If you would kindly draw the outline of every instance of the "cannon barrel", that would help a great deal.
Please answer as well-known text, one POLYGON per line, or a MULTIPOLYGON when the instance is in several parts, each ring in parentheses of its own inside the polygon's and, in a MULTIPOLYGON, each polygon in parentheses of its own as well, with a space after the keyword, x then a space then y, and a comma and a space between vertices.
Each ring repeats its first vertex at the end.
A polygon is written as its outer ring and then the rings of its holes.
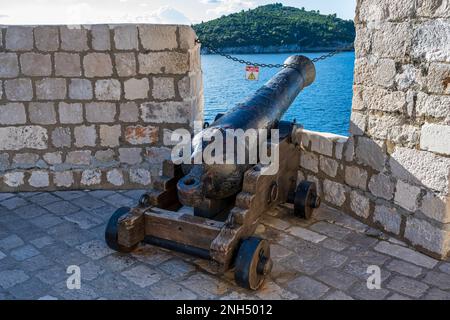
MULTIPOLYGON (((193 140, 193 149, 192 158, 198 153, 203 151, 209 142, 205 142, 202 138, 207 132, 219 131, 223 132, 229 129, 240 129, 244 130, 253 129, 274 129, 290 106, 302 90, 313 83, 315 79, 315 66, 308 57, 296 55, 288 58, 285 62, 286 66, 261 88, 243 102, 237 105, 215 121, 206 129, 196 135, 193 140)), ((196 207, 205 207, 204 203, 213 200, 224 201, 241 191, 244 172, 248 170, 251 164, 198 164, 192 166, 190 172, 179 181, 177 186, 179 198, 184 205, 196 207)), ((211 204, 206 206, 211 208, 211 204)))

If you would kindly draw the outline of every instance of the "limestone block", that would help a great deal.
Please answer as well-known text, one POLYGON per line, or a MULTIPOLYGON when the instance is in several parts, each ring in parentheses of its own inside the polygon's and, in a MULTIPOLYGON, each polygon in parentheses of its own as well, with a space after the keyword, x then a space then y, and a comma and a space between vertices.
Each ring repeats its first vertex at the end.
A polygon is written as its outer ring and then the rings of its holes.
POLYGON ((161 100, 167 100, 171 99, 175 97, 175 91, 174 80, 173 78, 163 77, 165 78, 160 77, 156 77, 154 78, 153 79, 153 84, 152 95, 154 99, 161 100))
POLYGON ((388 132, 387 139, 395 143, 396 145, 400 145, 408 147, 413 148, 419 143, 420 133, 420 128, 410 125, 401 125, 399 126, 393 126, 388 132))
POLYGON ((124 179, 122 171, 118 169, 114 169, 107 172, 107 181, 113 185, 118 186, 120 186, 124 184, 124 179))
POLYGON ((116 114, 116 105, 112 103, 102 102, 96 103, 89 103, 85 105, 86 113, 86 117, 88 122, 95 123, 108 123, 113 122, 116 114))
POLYGON ((97 134, 96 129, 94 125, 90 126, 83 126, 75 127, 74 131, 75 141, 75 146, 80 147, 90 146, 94 147, 96 144, 97 138, 97 134))
POLYGON ((142 25, 138 26, 141 43, 144 49, 156 51, 176 49, 178 47, 176 31, 177 31, 177 26, 157 25, 142 25))
POLYGON ((366 190, 367 189, 367 185, 368 173, 363 169, 356 166, 347 166, 345 169, 345 183, 353 187, 358 188, 362 190, 366 190))
POLYGON ((4 176, 4 183, 10 187, 14 187, 12 188, 18 187, 22 185, 24 185, 24 180, 25 176, 24 172, 9 172, 11 173, 6 173, 4 176))
POLYGON ((373 218, 374 222, 378 222, 382 226, 384 230, 398 235, 400 232, 401 222, 402 218, 395 208, 390 208, 383 205, 376 205, 373 218))
POLYGON ((125 98, 128 100, 144 99, 148 98, 150 86, 149 87, 149 82, 147 78, 142 78, 144 79, 130 79, 124 82, 125 98))
POLYGON ((374 72, 374 82, 380 86, 387 88, 391 88, 393 86, 396 74, 396 68, 395 61, 390 59, 379 59, 374 72))
POLYGON ((18 76, 19 74, 19 67, 17 54, 13 53, 8 53, 0 52, 0 77, 5 78, 13 78, 18 76))
POLYGON ((129 50, 138 49, 138 30, 136 26, 132 25, 124 25, 122 26, 118 26, 114 28, 114 38, 115 48, 121 50, 129 50))
POLYGON ((81 103, 68 103, 60 102, 58 110, 60 122, 63 124, 78 124, 83 122, 83 109, 81 103))
POLYGON ((347 144, 349 140, 349 138, 348 137, 344 137, 337 140, 336 139, 335 146, 335 158, 339 160, 341 160, 343 156, 344 152, 344 149, 347 144))
POLYGON ((379 57, 386 58, 403 58, 411 49, 413 34, 413 28, 409 22, 404 22, 400 23, 383 23, 374 33, 372 45, 372 53, 379 57))
POLYGON ((142 104, 140 108, 142 120, 149 123, 188 123, 191 119, 191 111, 192 109, 191 102, 187 101, 182 102, 172 102, 154 103, 150 103, 142 104))
POLYGON ((125 53, 119 53, 115 54, 115 65, 117 72, 120 77, 124 77, 135 76, 136 74, 136 57, 134 52, 127 52, 125 53))
POLYGON ((115 157, 115 154, 113 150, 109 149, 107 150, 100 150, 95 153, 95 158, 96 160, 101 162, 108 163, 114 161, 115 157))
POLYGON ((81 166, 90 165, 91 161, 91 151, 85 150, 81 151, 74 151, 68 152, 66 159, 66 163, 73 165, 81 166))
POLYGON ((365 114, 356 112, 352 112, 351 116, 350 129, 350 133, 354 136, 359 136, 364 134, 366 130, 367 126, 368 117, 365 114))
POLYGON ((38 100, 64 100, 66 96, 66 90, 67 92, 66 84, 66 80, 59 78, 45 78, 47 79, 40 80, 36 82, 36 95, 38 100))
POLYGON ((123 163, 132 165, 141 163, 142 161, 142 149, 138 148, 121 148, 120 147, 119 152, 120 161, 123 163))
POLYGON ((366 219, 369 217, 370 213, 370 201, 367 197, 356 191, 352 191, 350 194, 350 206, 353 212, 357 215, 361 217, 366 219))
POLYGON ((325 157, 321 155, 320 156, 320 170, 322 171, 329 176, 334 178, 336 176, 339 164, 337 161, 330 158, 325 157))
POLYGON ((418 245, 422 247, 443 257, 447 255, 449 248, 450 235, 449 232, 436 227, 424 220, 413 217, 408 217, 406 222, 405 233, 405 237, 415 245, 418 245))
POLYGON ((382 171, 384 169, 387 156, 386 155, 386 147, 385 142, 379 141, 364 137, 358 138, 355 154, 357 162, 361 164, 369 166, 378 171, 382 171))
POLYGON ((50 76, 52 72, 51 56, 48 54, 29 53, 25 53, 20 56, 21 71, 24 75, 29 76, 50 76))
POLYGON ((139 64, 139 73, 144 75, 153 74, 160 74, 164 73, 171 74, 184 74, 189 71, 189 55, 185 53, 173 52, 153 52, 146 54, 139 54, 138 58, 139 64))
POLYGON ((39 159, 39 155, 32 153, 20 153, 15 155, 13 159, 12 166, 15 168, 25 169, 29 169, 35 167, 39 159))
POLYGON ((450 64, 440 63, 431 63, 428 70, 427 81, 427 88, 430 93, 450 95, 450 64))
POLYGON ((134 102, 127 102, 129 103, 124 103, 120 104, 120 111, 119 120, 125 122, 137 122, 139 119, 139 110, 137 104, 134 102))
POLYGON ((70 147, 71 145, 71 132, 70 128, 66 128, 60 127, 59 128, 55 128, 52 132, 52 143, 54 147, 59 148, 70 147))
POLYGON ((111 58, 109 54, 103 53, 89 53, 84 57, 83 61, 85 76, 90 78, 97 77, 109 77, 113 75, 113 70, 111 58))
POLYGON ((389 134, 393 127, 402 126, 404 123, 404 119, 395 114, 391 115, 369 115, 368 120, 368 133, 373 137, 379 139, 388 139, 389 134))
POLYGON ((101 125, 100 128, 100 141, 102 146, 109 147, 116 147, 120 145, 120 141, 119 140, 121 136, 121 126, 119 125, 107 126, 109 125, 101 125))
POLYGON ((48 138, 47 131, 45 128, 38 126, 24 126, 20 127, 0 127, 0 137, 3 137, 0 140, 0 150, 8 150, 35 149, 42 150, 47 148, 47 144, 48 138))
POLYGON ((97 185, 101 183, 101 174, 102 176, 101 170, 97 169, 90 169, 82 172, 81 181, 80 181, 82 185, 88 186, 97 185))
POLYGON ((31 101, 33 98, 33 91, 32 84, 30 79, 22 78, 14 79, 7 80, 4 82, 6 98, 11 101, 31 101))
POLYGON ((446 155, 450 155, 450 125, 426 124, 422 126, 420 138, 420 147, 422 150, 426 150, 446 155))
POLYGON ((429 62, 450 62, 450 20, 437 19, 435 20, 424 21, 418 24, 414 31, 413 45, 412 50, 412 56, 417 59, 424 59, 429 62))
POLYGON ((303 151, 302 150, 300 157, 300 166, 305 169, 309 170, 315 173, 319 173, 319 159, 317 155, 311 152, 303 151))
POLYGON ((115 79, 104 79, 102 80, 97 80, 95 86, 95 94, 97 99, 100 100, 120 100, 121 94, 121 85, 119 81, 115 79))
POLYGON ((134 145, 145 144, 152 144, 158 142, 159 132, 159 128, 152 126, 128 126, 125 131, 125 140, 129 143, 134 145))
POLYGON ((440 118, 444 120, 448 124, 450 124, 450 96, 432 95, 428 95, 424 93, 419 92, 417 96, 416 107, 416 111, 418 116, 440 118))
POLYGON ((48 187, 49 185, 49 173, 45 171, 32 171, 28 182, 30 185, 30 186, 38 188, 48 187))
POLYGON ((0 154, 0 171, 5 171, 9 169, 10 165, 10 158, 9 154, 5 153, 1 153, 3 154, 0 154))
POLYGON ((355 143, 354 138, 349 138, 347 143, 345 147, 344 155, 345 161, 350 162, 352 162, 354 158, 355 152, 355 143))
POLYGON ((334 205, 339 207, 343 205, 346 199, 346 193, 347 191, 345 186, 339 183, 331 181, 326 179, 323 183, 324 192, 325 198, 326 201, 334 205))
POLYGON ((43 158, 47 164, 51 165, 55 165, 63 163, 62 162, 62 153, 60 152, 50 152, 52 153, 47 153, 43 155, 43 158))
POLYGON ((417 0, 417 16, 424 17, 428 17, 432 18, 437 17, 450 17, 449 8, 450 10, 450 2, 447 0, 440 1, 430 0, 417 0))
POLYGON ((316 152, 327 156, 332 157, 333 153, 333 143, 338 139, 342 137, 343 136, 339 136, 332 134, 326 133, 322 133, 318 132, 316 133, 309 131, 307 133, 311 142, 311 151, 316 152))
POLYGON ((59 50, 59 32, 58 27, 46 26, 39 26, 34 28, 34 35, 36 48, 40 51, 47 52, 51 52, 59 50))
POLYGON ((34 124, 38 124, 47 125, 56 123, 56 116, 55 107, 53 103, 41 103, 33 102, 29 104, 29 114, 30 122, 34 124))
POLYGON ((57 76, 63 76, 65 77, 74 76, 74 77, 82 75, 81 68, 81 60, 79 54, 76 54, 59 52, 55 54, 54 58, 55 60, 55 72, 57 76))
POLYGON ((60 26, 61 45, 61 49, 65 51, 74 51, 79 52, 88 50, 87 37, 87 30, 79 26, 60 26))
POLYGON ((109 26, 105 25, 94 25, 91 30, 92 38, 92 46, 94 50, 99 51, 106 51, 111 49, 110 36, 110 31, 109 26))
POLYGON ((69 171, 65 171, 63 172, 55 172, 53 178, 54 182, 57 187, 66 187, 68 188, 72 186, 74 182, 73 173, 69 171))
POLYGON ((69 97, 70 99, 79 100, 91 100, 93 97, 93 90, 92 85, 90 81, 86 79, 71 79, 69 86, 69 97))
POLYGON ((199 45, 194 42, 197 38, 197 36, 195 32, 192 27, 183 25, 180 25, 178 28, 179 35, 180 35, 179 39, 180 43, 180 49, 184 49, 186 50, 194 48, 194 47, 199 45))
POLYGON ((430 152, 415 150, 407 148, 397 147, 389 160, 391 171, 393 176, 406 182, 447 194, 448 192, 450 168, 450 159, 434 154, 430 152))
POLYGON ((418 199, 420 192, 420 188, 415 186, 410 185, 400 180, 397 182, 394 202, 405 209, 411 212, 415 212, 418 207, 418 199))
POLYGON ((130 180, 133 184, 134 183, 146 186, 150 184, 151 182, 151 176, 149 171, 145 169, 139 168, 135 169, 130 169, 129 176, 130 176, 130 180))
POLYGON ((420 210, 423 214, 439 222, 444 223, 450 223, 450 198, 436 194, 431 192, 427 192, 427 193, 422 200, 420 210))
POLYGON ((395 185, 392 181, 390 177, 386 174, 380 173, 381 174, 373 175, 369 182, 369 189, 372 194, 376 197, 378 198, 382 198, 388 200, 392 200, 394 196, 394 191, 395 185))
POLYGON ((6 30, 5 43, 5 48, 13 51, 28 51, 33 49, 33 27, 15 26, 9 26, 6 30))

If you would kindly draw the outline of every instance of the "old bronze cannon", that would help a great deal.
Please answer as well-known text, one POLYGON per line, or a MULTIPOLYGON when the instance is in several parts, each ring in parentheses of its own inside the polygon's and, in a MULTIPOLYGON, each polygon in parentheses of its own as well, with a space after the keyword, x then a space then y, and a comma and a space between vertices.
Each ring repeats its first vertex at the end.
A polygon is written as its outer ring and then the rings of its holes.
POLYGON ((314 183, 304 181, 297 185, 297 172, 301 150, 291 140, 297 127, 295 123, 280 120, 301 91, 315 81, 315 68, 311 60, 303 56, 291 56, 285 63, 285 67, 252 96, 226 113, 218 115, 213 123, 194 137, 190 156, 193 160, 209 143, 201 138, 207 133, 223 133, 230 129, 254 130, 267 129, 279 129, 279 138, 264 145, 245 144, 245 149, 273 147, 275 143, 279 157, 279 170, 272 174, 263 174, 268 164, 254 163, 247 160, 242 163, 210 164, 203 163, 199 164, 176 165, 172 162, 164 162, 163 176, 153 179, 153 189, 142 196, 136 208, 120 208, 112 215, 106 229, 105 236, 108 246, 119 252, 131 252, 142 242, 185 253, 210 260, 214 271, 222 273, 231 268, 235 267, 235 280, 242 287, 257 290, 272 269, 269 241, 253 236, 262 215, 268 210, 280 204, 288 202, 294 205, 294 214, 307 220, 320 203, 314 183))

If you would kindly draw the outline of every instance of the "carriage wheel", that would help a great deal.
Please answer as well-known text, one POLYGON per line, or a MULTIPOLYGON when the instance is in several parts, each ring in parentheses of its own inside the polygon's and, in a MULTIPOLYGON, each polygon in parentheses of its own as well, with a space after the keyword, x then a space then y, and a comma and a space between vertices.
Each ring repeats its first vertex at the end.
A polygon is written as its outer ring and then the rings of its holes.
POLYGON ((299 217, 305 219, 310 219, 311 216, 314 209, 319 208, 321 201, 320 197, 317 195, 317 191, 316 184, 312 182, 306 181, 302 181, 298 186, 295 192, 294 205, 294 214, 299 217))

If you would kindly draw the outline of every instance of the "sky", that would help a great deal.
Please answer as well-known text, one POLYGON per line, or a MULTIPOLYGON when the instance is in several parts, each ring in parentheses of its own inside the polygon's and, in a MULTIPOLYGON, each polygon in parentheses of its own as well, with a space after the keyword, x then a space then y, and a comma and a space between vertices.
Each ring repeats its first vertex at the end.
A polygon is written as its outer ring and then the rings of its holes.
POLYGON ((308 10, 320 10, 321 13, 328 14, 336 13, 340 18, 353 19, 357 0, 216 0, 0 0, 0 24, 55 24, 108 23, 129 23, 134 22, 139 23, 188 24, 193 24, 217 18, 224 15, 256 7, 261 5, 280 2, 287 6, 304 7, 308 10))

